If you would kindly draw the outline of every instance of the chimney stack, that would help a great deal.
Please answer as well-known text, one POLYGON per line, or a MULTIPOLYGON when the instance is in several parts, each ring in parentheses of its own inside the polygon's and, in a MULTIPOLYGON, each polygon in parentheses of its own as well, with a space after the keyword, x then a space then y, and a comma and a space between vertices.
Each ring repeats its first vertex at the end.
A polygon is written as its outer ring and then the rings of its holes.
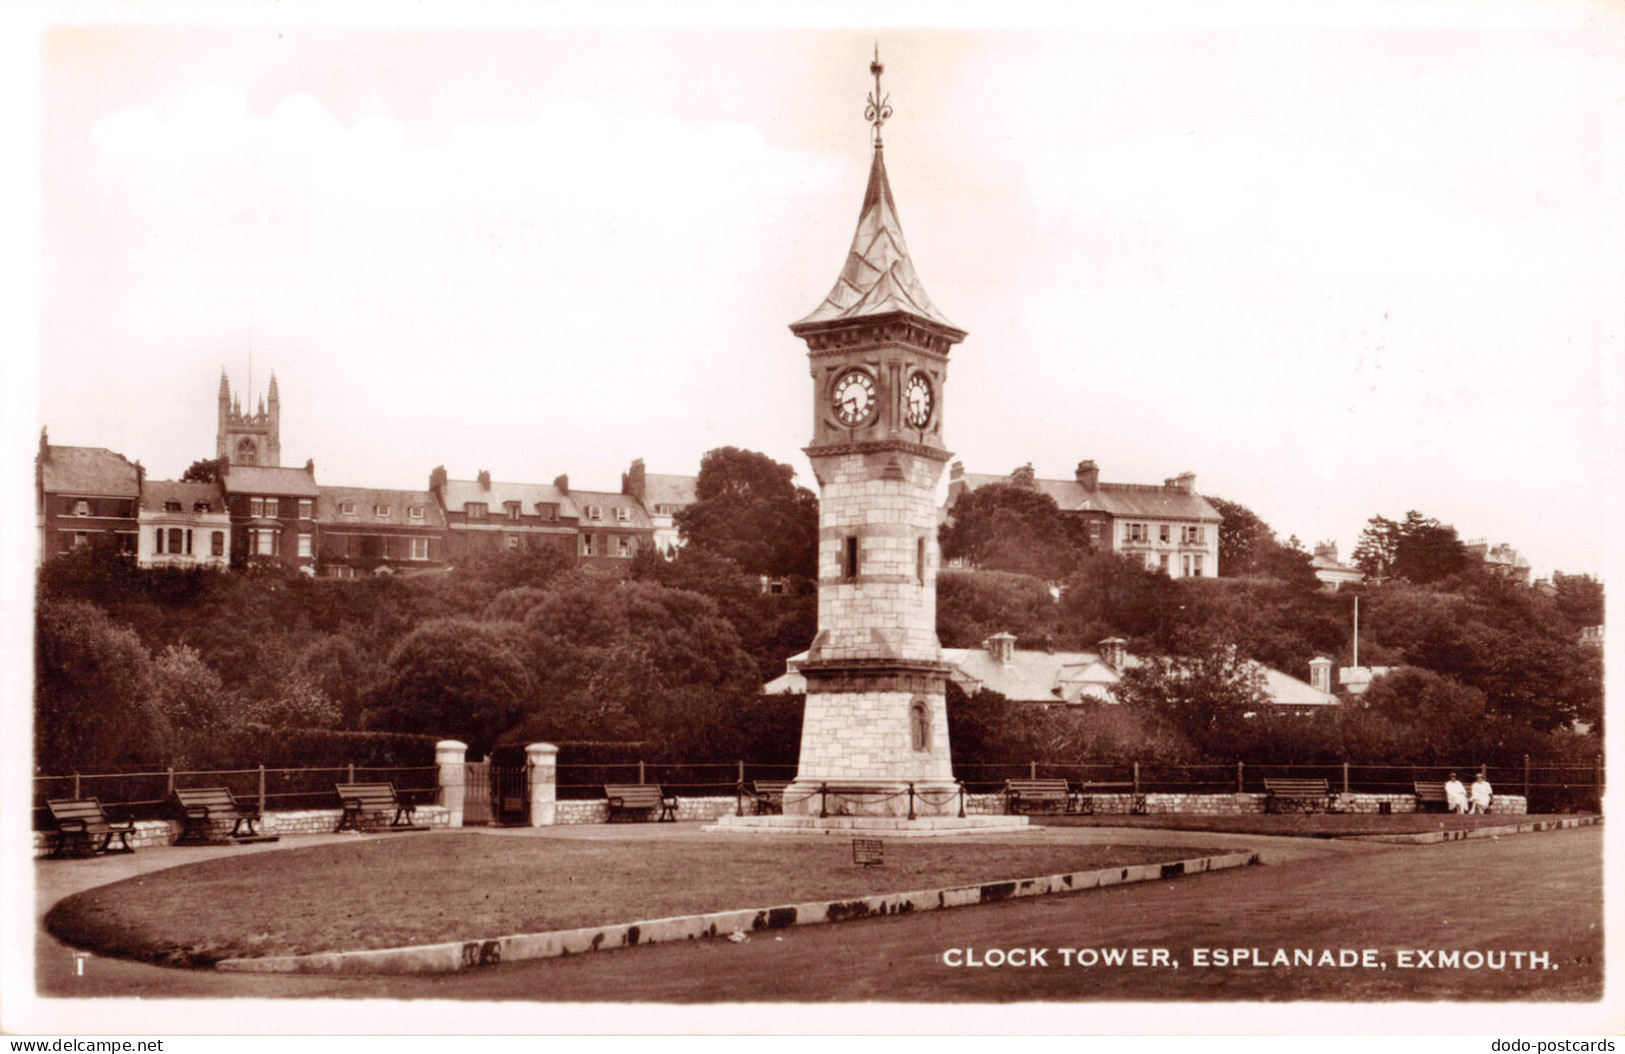
POLYGON ((429 478, 429 490, 439 496, 444 497, 440 493, 445 487, 447 480, 447 473, 443 465, 434 467, 429 478))
POLYGON ((1195 473, 1187 471, 1175 477, 1165 479, 1165 488, 1183 494, 1195 494, 1195 473))
POLYGON ((477 483, 482 490, 490 490, 491 484, 490 474, 488 470, 482 469, 477 473, 477 483))
POLYGON ((1077 482, 1085 489, 1092 492, 1098 488, 1099 470, 1095 460, 1087 459, 1079 462, 1075 473, 1077 482))
POLYGON ((1118 636, 1101 640, 1098 644, 1102 660, 1115 671, 1122 672, 1126 661, 1126 640, 1118 636))
POLYGON ((1008 632, 1002 632, 992 636, 985 641, 984 645, 995 662, 1001 666, 1009 666, 1013 660, 1013 654, 1016 637, 1008 632))
POLYGON ((568 494, 569 490, 569 483, 567 475, 560 475, 553 480, 553 485, 563 494, 568 494))
POLYGON ((628 472, 623 475, 623 493, 635 497, 640 503, 645 501, 646 487, 646 472, 644 460, 640 458, 633 461, 628 472))
POLYGON ((307 474, 314 478, 314 463, 313 459, 307 459, 305 470, 307 474))
POLYGON ((1013 471, 1010 476, 1010 485, 1014 487, 1031 490, 1036 490, 1036 480, 1033 465, 1029 462, 1013 471))

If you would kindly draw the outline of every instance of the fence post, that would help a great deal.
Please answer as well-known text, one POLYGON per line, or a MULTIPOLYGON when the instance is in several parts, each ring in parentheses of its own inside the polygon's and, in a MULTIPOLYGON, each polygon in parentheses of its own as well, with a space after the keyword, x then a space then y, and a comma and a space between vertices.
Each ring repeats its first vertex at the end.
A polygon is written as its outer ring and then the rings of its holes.
POLYGON ((467 744, 454 740, 443 740, 435 744, 435 757, 437 772, 438 802, 448 810, 448 826, 452 828, 463 827, 466 789, 466 760, 467 744))
POLYGON ((1238 760, 1237 765, 1237 776, 1236 793, 1240 794, 1244 792, 1244 762, 1238 760))
POLYGON ((1342 765, 1342 792, 1345 796, 1350 793, 1350 765, 1346 758, 1342 765))
POLYGON ((1036 761, 1030 761, 1030 779, 1037 779, 1036 765, 1036 761))
POLYGON ((530 826, 535 827, 557 825, 557 769, 558 747, 548 743, 534 743, 526 746, 526 757, 529 772, 530 826))
POLYGON ((1133 792, 1136 796, 1141 793, 1140 773, 1140 765, 1138 761, 1133 762, 1133 792))
POLYGON ((645 774, 645 762, 641 760, 638 763, 638 767, 639 773, 638 782, 640 785, 646 783, 645 774))
POLYGON ((262 762, 258 766, 257 797, 258 809, 262 817, 265 813, 266 803, 266 797, 265 768, 262 762))
POLYGON ((1526 801, 1526 809, 1530 790, 1530 755, 1524 754, 1523 791, 1523 795, 1526 801))
POLYGON ((351 783, 355 783, 355 767, 353 762, 347 764, 347 782, 351 783))
POLYGON ((73 798, 77 800, 82 798, 81 789, 80 775, 76 771, 73 775, 73 798))
POLYGON ((175 771, 172 765, 166 768, 167 780, 166 799, 173 796, 175 791, 175 771))
POLYGON ((745 780, 745 763, 742 759, 737 762, 737 782, 742 787, 745 780))

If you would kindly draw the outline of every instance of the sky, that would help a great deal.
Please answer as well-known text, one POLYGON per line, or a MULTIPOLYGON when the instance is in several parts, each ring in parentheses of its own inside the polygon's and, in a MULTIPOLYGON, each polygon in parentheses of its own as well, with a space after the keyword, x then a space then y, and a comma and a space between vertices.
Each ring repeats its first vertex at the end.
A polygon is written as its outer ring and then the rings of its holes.
POLYGON ((1480 4, 1219 5, 1138 15, 1109 8, 1011 8, 1008 25, 787 24, 719 18, 569 18, 408 25, 280 17, 276 5, 235 5, 236 20, 65 20, 40 36, 36 423, 58 444, 110 447, 167 479, 214 452, 219 374, 256 402, 274 369, 282 400, 282 464, 314 459, 320 484, 423 489, 431 470, 612 491, 635 457, 653 472, 695 474, 705 450, 732 444, 790 463, 809 487, 812 389, 805 348, 786 328, 824 298, 851 242, 871 154, 864 108, 877 43, 894 112, 884 131, 887 168, 916 269, 934 302, 969 337, 953 351, 943 401, 945 441, 969 471, 1067 478, 1089 457, 1107 482, 1157 483, 1188 469, 1202 492, 1246 504, 1285 537, 1336 541, 1347 558, 1368 518, 1417 510, 1525 554, 1537 572, 1605 573, 1608 471, 1625 441, 1615 396, 1621 332, 1622 116, 1618 11, 1580 2, 1480 4))

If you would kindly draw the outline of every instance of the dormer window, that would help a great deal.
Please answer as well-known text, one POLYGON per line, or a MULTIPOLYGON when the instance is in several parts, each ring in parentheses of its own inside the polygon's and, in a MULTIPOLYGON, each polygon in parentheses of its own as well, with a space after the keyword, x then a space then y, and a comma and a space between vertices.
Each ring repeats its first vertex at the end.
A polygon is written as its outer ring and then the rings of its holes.
POLYGON ((486 518, 487 506, 485 503, 472 503, 465 503, 464 509, 466 517, 471 520, 482 520, 486 518))
POLYGON ((509 520, 519 520, 521 517, 521 503, 517 501, 504 502, 504 506, 509 520))
POLYGON ((166 513, 178 513, 182 512, 182 504, 178 501, 170 500, 165 502, 164 509, 166 513))
POLYGON ((199 501, 193 504, 193 513, 208 513, 212 512, 212 504, 207 501, 199 501))
POLYGON ((615 506, 615 518, 617 522, 624 523, 628 522, 630 518, 630 510, 623 506, 615 506))
POLYGON ((593 522, 601 522, 603 518, 603 511, 601 506, 597 505, 588 505, 588 519, 593 522))
POLYGON ((423 506, 411 506, 409 509, 409 518, 415 522, 422 522, 425 518, 425 512, 423 506))
POLYGON ((383 519, 389 518, 391 514, 391 507, 386 504, 375 504, 374 509, 374 514, 376 518, 383 519))
POLYGON ((545 521, 553 521, 557 519, 557 505, 545 503, 537 503, 536 510, 539 518, 545 521))
POLYGON ((357 511, 357 507, 355 503, 346 501, 340 503, 339 510, 342 515, 347 515, 351 516, 355 515, 357 511))

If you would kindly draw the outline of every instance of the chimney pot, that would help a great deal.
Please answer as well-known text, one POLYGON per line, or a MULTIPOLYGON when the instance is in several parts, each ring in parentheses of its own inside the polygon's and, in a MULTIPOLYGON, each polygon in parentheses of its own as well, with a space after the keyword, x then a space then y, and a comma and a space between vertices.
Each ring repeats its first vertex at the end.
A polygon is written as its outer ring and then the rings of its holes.
POLYGON ((477 473, 477 483, 482 490, 489 490, 491 485, 490 474, 488 470, 482 469, 477 473))
POLYGON ((1078 464, 1075 475, 1077 482, 1087 490, 1094 491, 1098 487, 1099 470, 1095 461, 1091 459, 1085 459, 1078 464))

